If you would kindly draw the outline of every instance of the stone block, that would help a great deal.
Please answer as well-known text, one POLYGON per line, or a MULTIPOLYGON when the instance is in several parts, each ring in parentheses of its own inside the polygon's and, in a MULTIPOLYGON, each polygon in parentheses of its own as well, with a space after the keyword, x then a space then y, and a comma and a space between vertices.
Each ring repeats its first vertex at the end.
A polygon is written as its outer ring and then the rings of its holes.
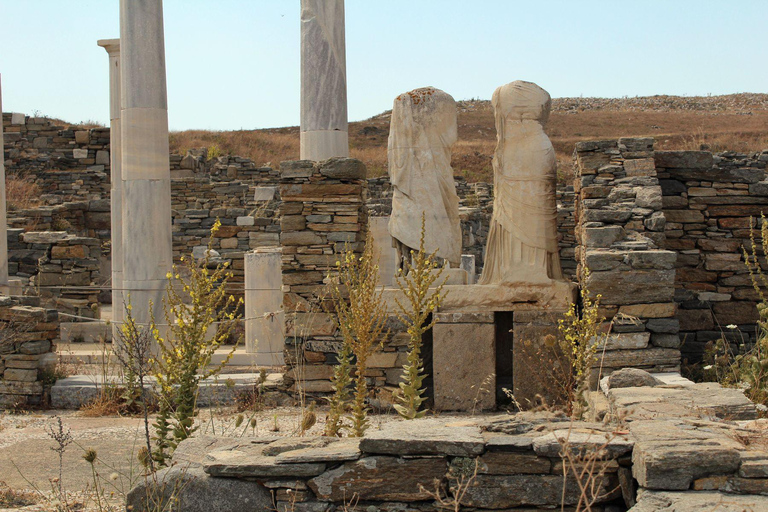
POLYGON ((599 335, 591 341, 597 343, 598 351, 605 350, 640 349, 646 348, 650 340, 651 334, 647 332, 629 332, 625 333, 609 333, 599 335))
POLYGON ((390 501, 407 502, 428 500, 430 497, 426 490, 432 488, 435 481, 443 478, 447 470, 445 459, 407 459, 383 456, 364 457, 358 461, 348 462, 335 469, 328 471, 308 481, 308 485, 318 498, 323 501, 345 502, 352 495, 361 500, 390 501))
POLYGON ((644 319, 655 318, 666 318, 675 316, 676 310, 676 304, 673 302, 665 302, 667 303, 643 304, 633 304, 620 306, 618 313, 630 316, 644 319))
POLYGON ((88 157, 88 149, 74 149, 73 152, 73 158, 78 159, 87 159, 88 157))
POLYGON ((662 208, 662 193, 661 188, 657 186, 651 187, 643 187, 638 189, 635 198, 635 203, 638 207, 659 210, 662 208))
POLYGON ((303 231, 306 226, 306 218, 302 215, 286 215, 281 218, 280 222, 281 230, 283 233, 291 231, 303 231))
POLYGON ((274 199, 277 191, 277 187, 265 186, 259 186, 255 187, 254 194, 254 201, 270 201, 274 199))
POLYGON ((674 295, 674 284, 675 270, 636 270, 632 272, 619 271, 595 272, 591 273, 586 283, 589 290, 594 294, 602 295, 601 304, 606 305, 625 305, 643 303, 649 303, 670 302, 674 295))
POLYGON ((714 314, 718 324, 721 326, 732 324, 740 325, 757 323, 759 317, 755 303, 747 301, 731 301, 727 302, 718 302, 713 305, 714 314))
POLYGON ((51 248, 51 259, 83 259, 89 257, 88 247, 83 245, 71 245, 67 246, 55 246, 51 248))
POLYGON ((654 154, 655 168, 664 168, 709 170, 713 167, 714 161, 712 153, 707 151, 656 151, 654 154))
POLYGON ((707 476, 732 474, 738 470, 740 463, 739 453, 733 448, 726 447, 715 441, 698 440, 694 441, 685 441, 677 439, 671 441, 667 440, 657 441, 640 441, 635 444, 632 456, 632 472, 641 487, 649 489, 668 490, 687 490, 695 479, 707 476))
POLYGON ((335 179, 340 179, 361 180, 366 178, 366 166, 359 160, 351 158, 335 157, 319 163, 319 170, 320 174, 328 178, 335 179))
POLYGON ((95 164, 100 165, 110 165, 110 154, 108 150, 97 150, 95 158, 95 164))
POLYGON ((303 338, 314 336, 329 336, 335 334, 337 328, 335 319, 332 315, 325 313, 295 313, 286 315, 286 336, 303 338))
POLYGON ((484 440, 477 426, 451 418, 446 419, 438 418, 426 418, 418 421, 406 421, 392 422, 383 424, 379 430, 370 430, 361 441, 360 450, 367 454, 382 454, 402 456, 435 456, 476 457, 485 451, 484 440))
POLYGON ((38 369, 26 369, 10 368, 6 368, 3 374, 3 378, 7 381, 28 382, 36 382, 38 375, 38 369))
POLYGON ((294 246, 317 245, 321 244, 324 242, 323 238, 314 232, 306 231, 300 231, 296 232, 283 232, 280 236, 280 243, 285 246, 294 246))
POLYGON ((251 226, 255 225, 255 220, 253 216, 240 216, 236 218, 236 225, 239 226, 251 226))
POLYGON ((75 131, 75 142, 78 144, 88 144, 90 140, 90 135, 89 131, 85 130, 77 130, 79 131, 75 131))
POLYGON ((438 323, 433 326, 433 364, 435 409, 469 411, 491 409, 495 407, 496 386, 495 329, 492 323, 438 323))
POLYGON ((673 223, 701 223, 705 222, 705 217, 700 211, 694 210, 667 210, 664 212, 667 222, 673 223))
POLYGON ((487 452, 479 458, 478 470, 478 474, 504 475, 525 474, 547 474, 551 471, 552 465, 550 459, 532 454, 508 452, 487 452))
POLYGON ((623 227, 619 226, 606 226, 602 227, 591 227, 584 228, 583 239, 587 247, 598 248, 608 248, 614 243, 625 238, 625 232, 623 227))

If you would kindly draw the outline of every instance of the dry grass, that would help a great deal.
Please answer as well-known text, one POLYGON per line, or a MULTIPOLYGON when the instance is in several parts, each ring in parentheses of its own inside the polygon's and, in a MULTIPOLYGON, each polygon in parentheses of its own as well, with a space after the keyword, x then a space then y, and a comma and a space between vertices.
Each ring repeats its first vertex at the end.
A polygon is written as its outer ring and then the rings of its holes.
POLYGON ((22 175, 14 175, 6 176, 6 199, 8 209, 27 209, 38 205, 41 192, 40 188, 32 179, 22 175))
MULTIPOLYGON (((732 150, 742 152, 751 152, 768 149, 768 95, 740 95, 688 98, 665 96, 642 98, 609 99, 589 98, 567 98, 554 100, 553 112, 546 130, 555 147, 561 176, 570 174, 571 157, 576 141, 638 136, 651 136, 657 139, 657 149, 700 149, 703 145, 713 151, 732 150)), ((184 155, 188 149, 217 145, 223 153, 250 158, 258 165, 269 164, 276 166, 281 161, 299 158, 299 135, 297 126, 264 130, 219 132, 192 130, 171 133, 171 150, 184 155)), ((463 176, 469 181, 492 181, 491 160, 496 141, 496 134, 491 106, 487 101, 459 102, 459 140, 454 147, 452 163, 455 173, 463 176)), ((387 166, 386 150, 389 127, 389 111, 367 120, 349 123, 350 155, 366 163, 371 177, 385 175, 387 166)))

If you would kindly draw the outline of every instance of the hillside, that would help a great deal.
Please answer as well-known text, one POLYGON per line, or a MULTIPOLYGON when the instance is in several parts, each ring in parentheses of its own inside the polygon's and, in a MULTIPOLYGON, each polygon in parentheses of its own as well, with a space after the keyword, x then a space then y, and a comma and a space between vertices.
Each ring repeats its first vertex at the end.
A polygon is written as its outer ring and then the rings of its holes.
MULTIPOLYGON (((574 143, 583 140, 613 138, 628 136, 654 136, 657 140, 657 149, 700 149, 703 145, 714 151, 732 150, 741 152, 758 151, 768 148, 768 94, 744 94, 695 97, 661 96, 626 98, 554 98, 552 113, 546 130, 556 148, 561 174, 568 174, 574 143)), ((298 159, 299 153, 298 127, 272 129, 219 132, 192 130, 171 133, 171 151, 185 153, 189 148, 217 146, 221 152, 250 158, 259 164, 275 164, 284 160, 298 159)), ((469 181, 492 181, 491 161, 496 137, 492 109, 488 100, 459 101, 459 140, 454 147, 452 165, 456 174, 465 176, 469 181)), ((350 154, 366 163, 371 176, 386 174, 386 151, 390 113, 385 112, 367 120, 349 123, 350 154)))

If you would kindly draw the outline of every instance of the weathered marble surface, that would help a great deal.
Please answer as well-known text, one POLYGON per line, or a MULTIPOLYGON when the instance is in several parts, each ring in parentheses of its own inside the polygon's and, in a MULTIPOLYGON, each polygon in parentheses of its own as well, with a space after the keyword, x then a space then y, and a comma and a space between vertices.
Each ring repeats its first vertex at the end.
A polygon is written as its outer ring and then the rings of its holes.
POLYGON ((322 161, 332 157, 345 157, 349 155, 348 144, 344 4, 344 0, 301 0, 301 108, 300 153, 302 160, 322 161))
POLYGON ((96 43, 105 49, 109 57, 110 119, 110 205, 111 265, 112 301, 113 339, 117 339, 116 332, 124 317, 124 309, 125 297, 123 293, 123 254, 122 211, 122 163, 120 117, 121 90, 120 83, 120 39, 103 39, 96 43))
POLYGON ((394 101, 388 143, 388 170, 393 189, 392 212, 389 223, 389 232, 396 241, 401 260, 407 260, 411 250, 419 250, 423 215, 425 224, 425 250, 449 261, 454 268, 460 265, 462 243, 459 213, 459 199, 456 193, 451 164, 451 148, 457 139, 457 113, 454 99, 446 93, 432 87, 425 87, 399 95, 394 101))
POLYGON ((282 305, 283 299, 281 266, 282 248, 262 248, 245 254, 245 330, 246 352, 257 355, 253 363, 260 366, 279 366, 284 364, 284 356, 285 316, 282 305))
POLYGON ((149 322, 149 305, 151 300, 156 320, 163 321, 162 301, 166 285, 166 275, 172 268, 171 192, 170 187, 169 150, 162 0, 120 0, 120 13, 121 56, 120 65, 121 111, 121 160, 123 184, 123 272, 125 293, 130 295, 134 315, 138 323, 145 324, 149 322))
POLYGON ((3 146, 2 105, 2 99, 1 76, 0 77, 0 292, 7 294, 9 292, 8 285, 8 255, 7 232, 6 195, 5 175, 4 154, 2 150, 3 146))
POLYGON ((556 169, 555 150, 543 130, 549 116, 551 100, 547 92, 531 82, 516 81, 497 88, 492 97, 497 129, 497 144, 493 160, 495 191, 494 207, 486 250, 486 260, 480 284, 518 283, 539 283, 562 279, 557 240, 556 169))

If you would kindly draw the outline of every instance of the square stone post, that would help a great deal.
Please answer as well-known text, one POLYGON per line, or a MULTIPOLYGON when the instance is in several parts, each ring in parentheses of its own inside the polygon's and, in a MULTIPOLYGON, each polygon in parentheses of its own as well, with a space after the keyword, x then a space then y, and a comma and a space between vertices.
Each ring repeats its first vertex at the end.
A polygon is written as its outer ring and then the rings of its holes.
POLYGON ((172 270, 172 242, 169 150, 162 0, 120 0, 120 26, 121 150, 123 241, 123 280, 125 292, 130 300, 134 317, 139 324, 148 324, 150 317, 150 302, 158 324, 163 322, 162 302, 166 285, 166 274, 172 270))
POLYGON ((282 249, 277 246, 267 248, 260 248, 245 254, 245 327, 246 353, 255 354, 254 364, 261 366, 280 366, 284 365, 285 325, 285 316, 283 310, 282 273, 282 249))
POLYGON ((349 155, 348 140, 344 8, 344 0, 301 0, 301 101, 300 158, 304 160, 321 161, 333 157, 345 157, 349 155))
POLYGON ((9 293, 8 274, 8 259, 7 236, 6 190, 5 180, 4 155, 4 144, 2 120, 2 88, 0 82, 0 293, 7 295, 9 293))
POLYGON ((110 108, 110 178, 111 187, 110 194, 111 222, 111 272, 112 294, 112 318, 115 328, 121 324, 124 316, 123 274, 122 205, 121 142, 120 117, 120 39, 104 39, 97 42, 98 46, 102 47, 107 51, 109 58, 110 108))

